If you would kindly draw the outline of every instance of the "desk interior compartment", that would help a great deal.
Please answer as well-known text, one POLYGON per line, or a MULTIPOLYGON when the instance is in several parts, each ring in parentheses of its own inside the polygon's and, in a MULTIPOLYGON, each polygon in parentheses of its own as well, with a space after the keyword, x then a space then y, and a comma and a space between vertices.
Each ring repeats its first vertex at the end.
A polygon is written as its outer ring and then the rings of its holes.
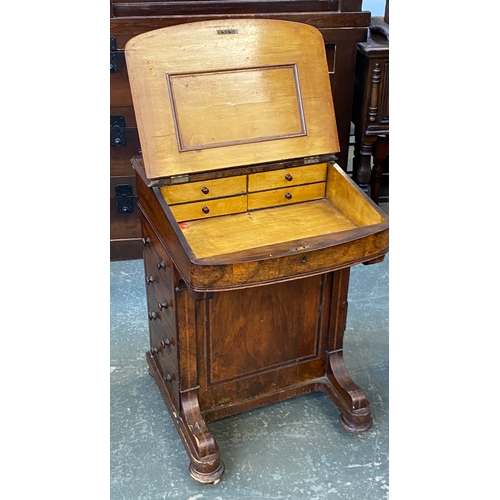
MULTIPOLYGON (((289 243, 289 251, 302 247, 306 251, 332 240, 333 235, 346 238, 358 229, 378 231, 387 222, 380 210, 361 194, 348 177, 336 164, 322 164, 325 168, 325 181, 285 188, 269 189, 248 193, 248 206, 243 210, 245 194, 218 200, 221 204, 233 200, 233 205, 241 208, 230 214, 221 216, 200 217, 187 221, 180 217, 176 218, 182 233, 197 259, 212 258, 250 249, 263 249, 277 245, 289 243), (290 201, 284 196, 291 193, 290 201), (296 244, 299 239, 303 244, 296 244)), ((180 212, 175 210, 180 205, 174 205, 171 209, 174 216, 180 212)), ((274 171, 274 178, 280 178, 279 171, 274 171)))

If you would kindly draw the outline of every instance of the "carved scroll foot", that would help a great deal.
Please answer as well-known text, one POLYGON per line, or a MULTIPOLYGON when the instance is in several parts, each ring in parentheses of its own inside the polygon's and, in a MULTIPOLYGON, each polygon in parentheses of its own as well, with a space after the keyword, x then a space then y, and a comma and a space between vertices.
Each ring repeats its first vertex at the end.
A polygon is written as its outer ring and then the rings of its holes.
POLYGON ((189 466, 189 472, 191 476, 197 481, 203 483, 212 483, 216 484, 219 482, 222 475, 224 471, 224 465, 221 460, 219 468, 211 473, 207 473, 201 472, 196 469, 196 465, 191 462, 189 466))
POLYGON ((347 370, 344 363, 342 350, 339 350, 329 354, 329 366, 328 377, 335 389, 336 396, 334 401, 341 412, 339 419, 341 426, 350 433, 361 433, 370 429, 373 423, 370 405, 362 389, 354 383, 347 370))
POLYGON ((189 471, 191 476, 196 480, 203 483, 218 483, 224 471, 224 465, 221 460, 219 448, 209 428, 201 414, 198 397, 198 389, 194 388, 180 393, 178 403, 174 403, 173 397, 170 393, 162 374, 161 369, 151 352, 147 352, 146 356, 149 368, 149 372, 154 378, 176 427, 190 460, 189 471))
POLYGON ((365 423, 359 424, 355 424, 345 418, 343 414, 340 415, 339 418, 340 425, 347 431, 355 434, 362 433, 368 431, 372 427, 373 421, 369 410, 365 410, 353 416, 351 413, 350 417, 352 421, 353 417, 357 420, 365 421, 365 423))
POLYGON ((181 410, 183 427, 182 432, 185 446, 191 461, 189 468, 190 475, 196 480, 203 483, 215 483, 219 481, 224 471, 224 465, 220 457, 220 453, 219 448, 209 428, 201 414, 198 400, 197 389, 194 389, 181 394, 181 410))

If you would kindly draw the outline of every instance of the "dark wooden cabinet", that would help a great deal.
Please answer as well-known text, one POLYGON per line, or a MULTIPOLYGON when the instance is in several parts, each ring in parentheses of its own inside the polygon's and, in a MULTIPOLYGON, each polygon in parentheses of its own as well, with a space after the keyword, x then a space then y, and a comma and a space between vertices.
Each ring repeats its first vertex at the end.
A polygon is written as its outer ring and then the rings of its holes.
POLYGON ((377 202, 379 201, 382 171, 382 162, 388 157, 389 125, 389 41, 385 36, 371 31, 366 42, 358 43, 356 63, 355 95, 352 120, 355 127, 355 145, 353 167, 354 177, 359 186, 366 192, 370 192, 372 199, 377 202), (374 162, 372 167, 372 157, 374 162))
POLYGON ((110 41, 110 99, 112 124, 120 120, 123 126, 111 125, 110 173, 111 177, 111 216, 110 239, 112 260, 141 258, 140 227, 137 211, 120 211, 115 189, 116 184, 130 185, 133 192, 133 207, 137 196, 133 172, 129 161, 132 156, 140 154, 141 149, 130 91, 127 71, 123 51, 126 42, 133 36, 159 28, 201 20, 241 18, 261 19, 266 18, 301 22, 318 28, 323 37, 327 55, 331 89, 334 97, 340 150, 337 154, 338 164, 346 170, 347 166, 357 44, 366 40, 371 17, 369 12, 362 12, 362 0, 267 0, 229 1, 209 1, 199 0, 163 2, 117 2, 111 0, 110 41))

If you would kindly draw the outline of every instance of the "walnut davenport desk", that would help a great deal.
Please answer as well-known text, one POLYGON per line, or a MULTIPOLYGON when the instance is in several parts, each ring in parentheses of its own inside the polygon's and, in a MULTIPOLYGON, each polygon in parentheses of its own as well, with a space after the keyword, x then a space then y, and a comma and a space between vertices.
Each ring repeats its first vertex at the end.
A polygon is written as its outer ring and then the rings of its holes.
POLYGON ((388 219, 334 161, 339 145, 322 33, 309 25, 285 21, 245 19, 231 19, 184 24, 144 33, 130 40, 124 48, 143 157, 134 157, 142 230, 150 338, 147 362, 187 452, 191 477, 203 483, 217 483, 224 470, 220 450, 209 426, 209 421, 313 391, 325 391, 340 411, 340 424, 349 432, 364 432, 372 425, 369 401, 348 374, 343 359, 343 335, 345 330, 350 266, 381 261, 388 250, 388 219))

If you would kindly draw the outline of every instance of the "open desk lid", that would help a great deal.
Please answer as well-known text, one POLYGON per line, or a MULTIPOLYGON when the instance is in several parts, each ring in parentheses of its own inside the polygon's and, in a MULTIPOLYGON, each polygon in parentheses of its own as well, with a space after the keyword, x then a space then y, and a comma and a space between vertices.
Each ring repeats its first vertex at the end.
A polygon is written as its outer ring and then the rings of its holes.
POLYGON ((125 48, 128 73, 146 174, 152 179, 339 152, 339 147, 331 89, 322 35, 316 28, 304 24, 285 21, 242 19, 229 19, 178 25, 145 33, 129 40, 125 48))

